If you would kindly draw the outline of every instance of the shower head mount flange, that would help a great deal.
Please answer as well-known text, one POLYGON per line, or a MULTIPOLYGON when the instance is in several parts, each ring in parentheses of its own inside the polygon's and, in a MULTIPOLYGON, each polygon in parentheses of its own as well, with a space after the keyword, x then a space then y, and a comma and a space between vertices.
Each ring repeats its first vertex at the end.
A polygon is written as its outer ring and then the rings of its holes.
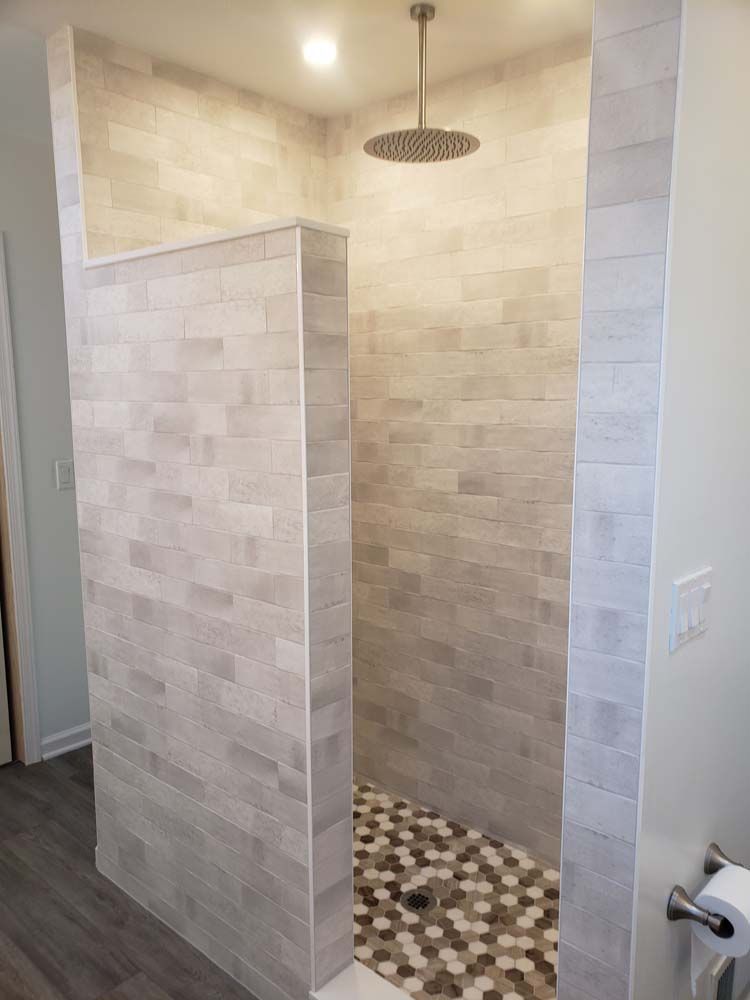
POLYGON ((434 4, 424 3, 414 3, 410 9, 410 15, 412 20, 418 21, 420 17, 424 17, 427 21, 431 21, 435 18, 436 10, 434 4))

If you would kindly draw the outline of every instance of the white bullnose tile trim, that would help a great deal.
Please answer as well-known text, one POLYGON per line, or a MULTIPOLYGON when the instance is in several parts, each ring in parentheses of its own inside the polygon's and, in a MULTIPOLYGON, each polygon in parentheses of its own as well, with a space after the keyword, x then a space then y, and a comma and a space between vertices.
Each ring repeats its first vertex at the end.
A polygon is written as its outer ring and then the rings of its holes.
POLYGON ((41 756, 44 761, 87 746, 92 742, 90 722, 85 724, 44 737, 41 742, 41 756))
POLYGON ((408 995, 356 960, 324 987, 310 994, 311 1000, 404 1000, 408 995))
POLYGON ((223 231, 177 242, 157 244, 104 257, 85 259, 83 265, 85 270, 118 264, 127 261, 198 247, 289 228, 302 227, 345 237, 350 235, 346 228, 314 220, 294 216, 289 218, 274 219, 236 229, 223 231))
POLYGON ((299 352, 299 403, 302 453, 301 457, 303 585, 304 631, 305 732, 305 747, 307 806, 307 831, 309 856, 308 869, 308 882, 311 985, 315 985, 317 980, 316 924, 315 919, 315 871, 312 756, 313 747, 312 734, 312 704, 310 642, 309 520, 307 413, 305 389, 305 362, 302 259, 301 231, 298 225, 295 230, 295 250, 298 348, 299 352))

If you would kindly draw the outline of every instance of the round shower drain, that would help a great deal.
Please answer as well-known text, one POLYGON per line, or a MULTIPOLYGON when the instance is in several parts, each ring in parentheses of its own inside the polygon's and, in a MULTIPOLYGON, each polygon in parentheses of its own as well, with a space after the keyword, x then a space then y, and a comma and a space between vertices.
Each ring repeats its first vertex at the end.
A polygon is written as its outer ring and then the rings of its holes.
POLYGON ((401 896, 399 902, 402 907, 411 912, 421 915, 426 913, 433 909, 437 904, 437 900, 433 893, 425 888, 419 888, 404 892, 401 896))

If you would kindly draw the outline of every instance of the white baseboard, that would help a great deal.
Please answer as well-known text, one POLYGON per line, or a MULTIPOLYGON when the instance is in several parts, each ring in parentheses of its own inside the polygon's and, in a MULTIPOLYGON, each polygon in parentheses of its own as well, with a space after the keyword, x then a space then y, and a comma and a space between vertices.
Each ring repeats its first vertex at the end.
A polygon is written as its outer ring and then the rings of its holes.
POLYGON ((59 732, 43 738, 41 743, 42 759, 47 760, 86 746, 91 743, 91 727, 89 722, 80 726, 59 732))

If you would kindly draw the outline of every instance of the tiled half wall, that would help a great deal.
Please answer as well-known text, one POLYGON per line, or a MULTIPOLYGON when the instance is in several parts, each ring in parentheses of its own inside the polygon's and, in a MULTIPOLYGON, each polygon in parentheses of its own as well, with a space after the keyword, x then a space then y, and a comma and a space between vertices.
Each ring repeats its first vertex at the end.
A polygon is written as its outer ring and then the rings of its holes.
MULTIPOLYGON (((666 233, 666 202, 669 190, 675 95, 676 37, 679 28, 680 0, 596 0, 593 106, 590 138, 587 233, 579 430, 576 468, 576 522, 574 527, 573 621, 572 622, 566 799, 563 808, 564 828, 559 1000, 626 1000, 628 993, 640 714, 643 694, 643 648, 647 628, 642 589, 650 567, 650 520, 655 456, 655 388, 660 366, 661 312, 663 306, 664 234, 666 233)), ((315 442, 316 404, 310 392, 305 361, 298 365, 298 381, 309 392, 303 408, 298 400, 300 445, 306 442, 309 459, 313 453, 319 462, 312 471, 298 472, 300 494, 307 497, 309 517, 301 519, 307 529, 303 541, 283 540, 302 554, 302 572, 312 581, 319 565, 314 549, 321 543, 329 568, 307 590, 309 606, 301 610, 308 650, 305 673, 308 680, 306 704, 317 722, 303 739, 297 731, 297 744, 303 744, 306 758, 291 763, 274 754, 278 783, 273 808, 266 814, 273 825, 257 836, 246 830, 237 835, 242 839, 224 846, 212 833, 193 822, 205 806, 184 789, 174 788, 169 794, 179 797, 181 821, 166 829, 161 822, 168 806, 148 789, 157 789, 161 795, 172 786, 149 768, 159 760, 175 777, 181 768, 180 760, 138 741, 110 724, 118 713, 138 725, 132 734, 156 733, 168 746, 176 739, 190 747, 195 756, 187 770, 194 791, 201 786, 212 796, 225 795, 215 771, 204 777, 197 770, 201 749, 134 714, 136 704, 153 714, 152 719, 171 719, 171 709, 166 701, 169 688, 178 690, 177 697, 200 701, 200 711, 242 718, 235 701, 229 708, 146 671, 146 683, 156 683, 156 688, 133 691, 93 668, 94 684, 109 685, 126 696, 132 712, 101 697, 94 705, 105 716, 97 718, 97 732, 109 732, 122 748, 129 739, 150 766, 129 762, 121 751, 101 745, 98 770, 104 781, 117 782, 134 827, 124 845, 103 824, 102 843, 111 843, 118 856, 110 860, 112 875, 265 998, 298 997, 315 977, 309 972, 310 923, 317 929, 317 981, 322 982, 350 954, 343 917, 337 925, 336 914, 349 913, 342 886, 350 877, 343 869, 341 858, 349 867, 349 834, 342 818, 350 789, 343 790, 343 774, 349 779, 347 729, 337 727, 338 708, 345 701, 343 681, 348 676, 342 645, 337 646, 342 583, 338 577, 346 573, 346 540, 339 535, 345 514, 326 515, 319 523, 320 535, 314 537, 311 527, 312 497, 319 496, 326 511, 344 507, 340 493, 346 472, 336 465, 338 446, 324 438, 315 442), (294 865, 274 871, 267 852, 281 851, 276 857, 289 858, 289 842, 283 846, 273 838, 282 827, 314 849, 298 862, 305 877, 296 885, 291 882, 294 865), (255 925, 265 936, 240 956, 241 945, 229 914, 238 918, 240 904, 263 916, 262 926, 255 925), (295 828, 283 806, 294 809, 303 801, 300 785, 293 786, 288 781, 308 777, 306 832, 295 828), (132 775, 155 784, 140 788, 107 770, 101 755, 124 762, 132 775), (159 871, 153 859, 168 844, 172 865, 178 864, 189 885, 173 882, 174 869, 159 871), (217 896, 196 898, 198 890, 207 891, 209 874, 221 880, 217 896), (201 849, 204 841, 222 848, 221 864, 212 866, 210 855, 201 849), (210 924, 230 936, 220 940, 205 925, 206 913, 211 913, 210 924), (219 899, 225 916, 219 923, 209 907, 219 899), (294 980, 278 983, 280 960, 294 980), (240 853, 247 867, 240 871, 227 867, 240 853), (195 826, 200 851, 193 850, 188 836, 195 826), (330 651, 330 659, 316 657, 316 646, 330 651), (273 960, 270 966, 258 968, 259 959, 273 960), (143 883, 143 872, 160 875, 143 883), (187 863, 205 865, 195 874, 187 863), (254 844, 249 853, 237 847, 254 844), (267 900, 275 902, 266 913, 267 900), (307 940, 307 961, 302 961, 307 940), (319 904, 311 911, 310 899, 319 904), (320 808, 316 808, 316 796, 320 796, 320 808)), ((450 304, 454 321, 440 334, 446 339, 444 350, 463 326, 463 315, 481 315, 483 295, 492 303, 538 295, 533 284, 522 293, 503 285, 507 260, 488 266, 493 246, 503 237, 507 240, 522 227, 522 221, 507 222, 507 212, 497 219, 479 218, 470 221, 463 198, 451 201, 451 191, 440 191, 430 204, 431 192, 417 205, 415 192, 383 187, 375 172, 359 173, 355 144, 348 145, 358 129, 392 111, 395 117, 406 113, 406 106, 398 101, 356 121, 328 122, 327 169, 330 169, 321 208, 296 207, 299 204, 287 196, 264 205, 269 215, 285 211, 321 211, 347 221, 357 229, 353 253, 359 254, 349 304, 355 319, 353 334, 363 358, 353 380, 357 433, 362 432, 369 416, 377 425, 384 400, 401 399, 404 414, 413 401, 407 391, 416 392, 416 384, 407 385, 419 372, 377 372, 377 363, 389 365, 394 346, 399 341, 400 352, 404 356, 419 350, 426 331, 407 321, 404 329, 370 326, 380 323, 387 308, 392 319, 399 310, 421 305, 425 315, 442 315, 450 304), (436 239, 432 260, 425 262, 418 303, 388 299, 399 282, 388 278, 391 250, 395 247, 400 255, 393 273, 397 276, 410 264, 417 269, 426 242, 436 239), (404 396, 384 392, 387 387, 377 380, 401 378, 404 396), (437 264, 447 269, 450 256, 462 266, 432 275, 429 272, 437 264), (412 242, 412 253, 393 242, 400 233, 412 242), (479 242, 474 247, 466 244, 467 233, 479 242), (373 244, 368 260, 368 240, 373 244)), ((129 315, 150 312, 147 283, 182 276, 182 255, 163 255, 162 259, 180 260, 179 273, 121 279, 133 262, 118 273, 117 269, 83 269, 82 205, 79 193, 79 138, 103 149, 103 122, 110 143, 109 122, 158 135, 157 119, 167 110, 187 117, 194 129, 167 138, 186 142, 190 151, 221 137, 235 141, 220 131, 253 133, 264 126, 241 112, 261 111, 248 97, 230 92, 220 83, 182 73, 175 67, 158 66, 140 54, 88 40, 94 76, 89 80, 90 92, 84 99, 81 118, 77 117, 71 32, 62 32, 50 41, 50 74, 71 362, 87 367, 86 353, 77 350, 86 346, 92 355, 91 371, 74 371, 72 379, 93 374, 94 354, 109 368, 98 373, 100 384, 122 383, 135 373, 123 370, 135 348, 119 332, 127 328, 129 315), (122 86, 111 88, 106 77, 99 78, 98 59, 156 78, 161 97, 152 89, 123 95, 122 86), (89 323, 98 319, 103 330, 107 323, 88 303, 123 295, 121 319, 109 317, 110 332, 99 342, 89 339, 89 323), (197 112, 167 107, 183 87, 196 94, 197 112), (130 285, 146 282, 146 302, 128 299, 130 285), (214 118, 204 122, 202 108, 214 118), (200 94, 210 94, 211 101, 201 100, 200 94)), ((258 206, 243 204, 253 191, 279 190, 288 194, 288 181, 282 171, 249 170, 252 182, 228 187, 241 202, 227 205, 225 213, 211 217, 206 207, 220 186, 199 180, 193 183, 192 173, 221 177, 223 171, 237 172, 262 148, 253 140, 251 147, 240 141, 237 153, 225 149, 221 164, 171 165, 187 175, 165 170, 163 174, 190 184, 192 190, 174 190, 167 197, 153 193, 166 189, 159 180, 159 164, 185 153, 169 143, 119 150, 95 161, 108 186, 96 180, 87 195, 92 205, 98 197, 111 212, 97 212, 105 240, 98 252, 125 249, 129 240, 157 244, 169 234, 190 236, 207 224, 218 229, 247 221, 243 211, 255 211, 258 206), (133 221, 119 212, 151 213, 146 201, 135 206, 107 204, 117 179, 144 189, 135 194, 154 200, 152 215, 160 221, 147 236, 126 232, 133 221), (156 164, 156 183, 140 183, 130 172, 144 157, 156 164)), ((163 630, 182 650, 181 656, 139 645, 134 639, 91 626, 129 646, 128 652, 137 655, 128 668, 137 681, 144 672, 137 664, 164 662, 180 671, 194 670, 197 685, 200 670, 186 653, 200 643, 201 655, 208 649, 234 658, 236 669, 239 655, 229 647, 217 644, 218 635, 247 628, 247 623, 223 620, 216 607, 206 616, 206 602, 202 591, 199 617, 195 610, 166 600, 160 594, 135 592, 134 580, 145 587, 152 577, 169 576, 157 564, 143 562, 151 558, 151 548, 165 549, 165 557, 179 559, 179 546, 160 545, 158 537, 131 537, 130 533, 148 526, 149 518, 169 525, 174 514, 127 508, 127 498, 148 498, 149 504, 171 503, 171 495, 185 495, 173 480, 162 487, 104 477, 105 491, 116 490, 123 500, 111 508, 104 502, 87 502, 82 492, 82 519, 89 507, 104 523, 115 523, 116 530, 82 524, 82 538, 111 535, 123 554, 127 545, 127 562, 97 551, 84 553, 91 565, 106 565, 108 559, 123 568, 129 582, 123 590, 116 579, 91 579, 87 587, 126 603, 115 607, 88 601, 96 616, 131 622, 139 636, 157 636, 153 623, 129 612, 159 606, 169 609, 171 626, 163 630), (213 631, 184 636, 173 624, 184 615, 196 623, 201 616, 210 620, 213 631), (131 543, 138 563, 130 560, 131 543)), ((487 143, 499 158, 484 164, 465 181, 467 197, 487 198, 490 205, 514 169, 506 164, 507 153, 530 143, 517 168, 519 179, 537 177, 532 152, 541 141, 540 156, 554 133, 545 132, 552 120, 529 119, 524 125, 508 104, 510 93, 520 96, 527 84, 539 115, 561 110, 554 58, 541 53, 521 64, 496 70, 482 85, 479 76, 445 88, 445 124, 469 124, 473 116, 490 115, 482 124, 495 132, 494 143, 487 143), (470 88, 486 87, 483 98, 472 111, 465 102, 470 88), (521 137, 517 139, 511 133, 516 126, 521 137), (550 87, 549 101, 543 90, 550 87)), ((82 474, 87 464, 102 462, 102 467, 129 469, 141 477, 148 465, 159 476, 161 466, 180 465, 168 453, 125 455, 125 440, 131 448, 140 439, 142 445, 173 448, 169 435, 187 434, 191 448, 191 436, 232 439, 228 426, 218 431, 215 425, 191 424, 208 418, 209 404, 218 400, 200 398, 200 412, 188 398, 86 399, 74 393, 82 474), (163 408, 162 417, 168 420, 153 426, 124 426, 121 405, 134 406, 133 417, 149 408, 163 408), (187 424, 171 424, 180 407, 187 424), (99 424, 85 424, 98 411, 101 415, 99 424), (89 430, 89 448, 80 447, 89 430), (108 449, 98 445, 110 434, 108 449)), ((322 309, 324 299, 340 299, 333 265, 337 254, 319 249, 312 256, 317 290, 307 299, 298 296, 305 273, 297 253, 297 310, 304 310, 296 321, 303 324, 306 306, 314 308, 319 323, 331 321, 331 307, 322 309)), ((400 504, 392 490, 386 503, 376 505, 371 488, 389 484, 362 480, 367 496, 362 492, 358 510, 366 533, 379 523, 368 515, 374 505, 386 516, 385 527, 395 540, 413 531, 392 513, 400 504)), ((533 225, 525 239, 512 241, 516 248, 510 268, 552 268, 551 259, 539 262, 533 225)), ((346 406, 342 380, 335 391, 327 389, 317 418, 319 426, 337 424, 336 406, 346 406)), ((195 539, 233 532, 228 525, 181 524, 177 517, 168 530, 176 535, 191 534, 195 539)), ((196 509, 205 511, 225 504, 251 503, 237 499, 218 499, 201 491, 210 489, 206 479, 196 481, 196 493, 187 495, 196 509)), ((231 593, 237 595, 237 605, 247 609, 245 601, 280 607, 277 615, 295 611, 288 593, 271 601, 242 593, 240 585, 232 583, 231 593)), ((413 414, 398 422, 407 437, 388 446, 423 447, 425 442, 411 439, 420 427, 413 414)), ((196 594, 195 586, 221 590, 215 578, 169 583, 173 594, 196 594)), ((267 677, 276 681, 296 676, 288 661, 265 663, 259 656, 248 657, 271 669, 267 677)), ((449 412, 452 405, 471 401, 449 396, 451 402, 418 395, 436 415, 449 412)), ((202 683, 228 692, 243 686, 209 671, 202 683)), ((517 315, 515 304, 505 320, 518 323, 564 321, 565 318, 517 315)), ((360 588, 360 608, 366 603, 376 608, 376 588, 383 584, 363 579, 366 590, 360 588)), ((240 545, 258 558, 266 543, 280 539, 263 539, 242 526, 242 533, 258 544, 240 545)), ((275 168, 291 162, 281 146, 262 146, 275 168)), ((146 335, 146 344, 163 364, 171 351, 158 343, 156 333, 146 335)), ((205 360, 199 370, 202 392, 218 377, 205 360)), ((333 342, 319 340, 320 361, 340 373, 327 346, 333 342)), ((200 323, 189 332, 186 313, 184 342, 216 339, 201 333, 200 323)), ((295 717, 293 701, 283 699, 275 688, 269 694, 290 718, 295 717)), ((565 178, 553 177, 547 196, 565 198, 565 178)), ((243 748, 235 751, 241 760, 259 748, 245 747, 222 729, 220 736, 243 748)), ((271 566, 274 577, 288 577, 293 588, 294 572, 287 572, 276 558, 271 566)), ((231 327, 222 328, 227 342, 243 336, 257 336, 231 327)), ((398 606, 391 610, 405 624, 415 605, 398 606)), ((219 401, 219 407, 256 405, 243 397, 219 401)), ((115 142, 141 142, 142 137, 115 130, 115 142)), ((556 233, 550 228, 548 237, 577 240, 575 228, 556 233)), ((542 294, 572 294, 572 287, 548 285, 542 294)), ((360 455, 372 444, 372 456, 378 456, 382 441, 359 442, 360 455)), ((202 563, 217 562, 211 548, 193 554, 202 563)), ((185 462, 186 467, 202 469, 223 465, 215 456, 206 464, 185 462)), ((402 605, 412 600, 409 586, 395 588, 402 605)), ((238 826, 239 813, 221 820, 226 832, 238 826)), ((162 372, 161 386, 190 372, 162 372)), ((272 639, 290 651, 296 644, 280 633, 272 639)), ((320 206, 317 192, 302 185, 298 191, 320 206)), ((420 470, 431 492, 434 488, 434 471, 420 470)), ((253 371, 240 368, 235 373, 238 387, 253 371)), ((116 794, 102 784, 102 798, 116 804, 116 794)), ((286 533, 293 529, 289 514, 278 515, 286 533)), ((273 511, 286 509, 274 493, 268 507, 273 511)), ((549 204, 542 210, 546 218, 565 205, 549 204)), ((522 208, 525 189, 523 182, 513 197, 522 208)), ((378 560, 367 558, 359 560, 369 574, 378 560)), ((246 809, 235 789, 229 798, 240 810, 246 809)), ((445 559, 445 552, 421 553, 430 560, 445 559)), ((192 725, 195 720, 176 712, 180 725, 192 725)), ((280 742, 294 739, 294 733, 274 733, 280 742)), ((416 617, 431 621, 427 603, 416 617)), ((219 266, 200 265, 197 274, 204 275, 219 266)), ((397 482, 399 489, 423 489, 409 482, 397 482)), ((290 447, 288 439, 277 439, 276 450, 290 447)), ((569 369, 545 372, 544 375, 571 375, 569 369)), ((482 471, 484 477, 502 475, 502 470, 482 471)), ((419 513, 454 515, 457 512, 440 510, 419 513)), ((240 569, 264 568, 239 561, 240 569)), ((307 358, 308 335, 303 338, 303 358, 307 358)), ((102 653, 119 670, 117 657, 102 653)), ((294 401, 257 404, 294 406, 294 401)), ((261 265, 261 259, 247 261, 240 266, 261 265)), ((275 323, 266 303, 266 323, 275 323)), ((250 437, 247 424, 237 434, 250 437)), ((476 580, 454 582, 475 587, 476 580)), ((392 462, 396 475, 403 462, 392 462)), ((314 334, 337 335, 318 328, 314 334)), ((125 74, 130 83, 143 79, 125 74)), ((431 601, 443 596, 421 594, 431 601)), ((319 161, 309 160, 313 173, 319 161)), ((575 262, 561 257, 559 265, 575 262)), ((428 324, 428 337, 437 335, 428 324)), ((217 810, 208 808, 213 822, 217 810)), ((446 378, 457 377, 460 373, 448 372, 446 378)), ((410 545, 393 547, 408 552, 410 545)), ((309 163, 304 155, 297 166, 309 163)), ((206 349, 189 346, 187 352, 206 349)), ((238 771, 237 762, 231 764, 231 771, 238 771)), ((227 565, 235 567, 231 553, 227 565)), ((254 773, 247 776, 263 784, 254 773)), ((121 820, 117 829, 128 830, 121 820)), ((227 473, 233 462, 224 463, 227 473)))
MULTIPOLYGON (((74 67, 89 256, 205 233, 206 226, 233 226, 257 218, 257 211, 316 212, 349 228, 355 568, 355 763, 361 775, 559 863, 572 481, 591 40, 567 42, 430 88, 431 120, 473 130, 483 139, 479 152, 464 161, 427 167, 377 163, 361 151, 366 135, 411 121, 414 99, 405 97, 324 122, 76 30, 74 67)), ((79 240, 66 234, 63 253, 79 253, 79 240)), ((64 221, 74 224, 66 190, 61 197, 64 221)), ((76 286, 75 261, 67 285, 76 286)))
POLYGON ((64 31, 49 42, 49 66, 63 237, 69 359, 95 770, 99 869, 265 1000, 300 1000, 351 961, 351 585, 346 237, 330 228, 293 223, 167 252, 147 252, 95 267, 83 266, 70 32, 64 31))

